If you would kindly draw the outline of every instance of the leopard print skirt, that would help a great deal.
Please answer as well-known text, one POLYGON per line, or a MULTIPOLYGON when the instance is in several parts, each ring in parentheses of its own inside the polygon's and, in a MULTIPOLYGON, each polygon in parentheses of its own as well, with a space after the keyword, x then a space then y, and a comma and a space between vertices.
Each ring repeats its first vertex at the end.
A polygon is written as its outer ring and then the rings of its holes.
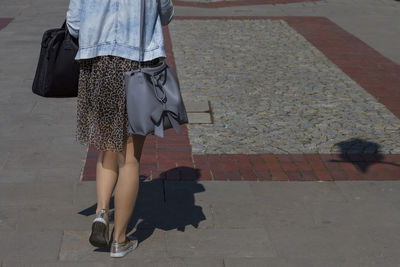
MULTIPOLYGON (((138 68, 138 62, 117 56, 107 55, 86 59, 78 60, 80 67, 77 101, 77 109, 76 118, 77 120, 75 140, 84 145, 93 145, 97 150, 102 151, 109 150, 115 152, 122 152, 125 147, 128 135, 128 128, 129 124, 126 107, 126 100, 124 76, 123 73, 138 68)), ((158 57, 154 60, 143 62, 142 66, 150 66, 158 63, 158 57)))

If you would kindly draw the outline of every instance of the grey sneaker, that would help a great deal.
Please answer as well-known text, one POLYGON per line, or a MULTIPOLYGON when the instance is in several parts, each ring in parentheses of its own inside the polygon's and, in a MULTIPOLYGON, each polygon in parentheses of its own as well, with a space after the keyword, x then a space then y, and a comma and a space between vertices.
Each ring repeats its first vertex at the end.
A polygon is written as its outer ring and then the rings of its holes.
POLYGON ((116 242, 114 239, 111 245, 110 256, 113 257, 123 257, 128 253, 136 248, 138 244, 138 240, 136 236, 132 235, 131 237, 126 237, 125 241, 120 243, 116 242))
POLYGON ((109 241, 109 218, 107 214, 105 209, 101 209, 98 213, 93 221, 89 239, 89 241, 93 246, 97 247, 104 248, 108 247, 109 241))

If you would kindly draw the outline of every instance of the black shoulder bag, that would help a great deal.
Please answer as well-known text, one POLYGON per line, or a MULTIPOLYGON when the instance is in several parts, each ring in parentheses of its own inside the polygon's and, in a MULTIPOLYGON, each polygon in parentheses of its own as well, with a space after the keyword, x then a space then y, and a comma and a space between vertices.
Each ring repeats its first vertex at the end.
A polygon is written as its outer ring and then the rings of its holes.
POLYGON ((32 87, 32 92, 43 97, 76 97, 78 90, 79 68, 79 63, 74 59, 79 47, 78 39, 73 37, 69 32, 65 20, 61 28, 51 29, 44 32, 41 44, 40 54, 38 63, 32 87))

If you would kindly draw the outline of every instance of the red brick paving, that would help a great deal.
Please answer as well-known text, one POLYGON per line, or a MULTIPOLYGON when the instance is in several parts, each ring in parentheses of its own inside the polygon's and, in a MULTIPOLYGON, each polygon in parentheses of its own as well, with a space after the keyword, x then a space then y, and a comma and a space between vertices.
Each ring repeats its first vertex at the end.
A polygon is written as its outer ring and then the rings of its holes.
MULTIPOLYGON (((218 154, 191 155, 191 148, 186 125, 181 125, 179 135, 172 129, 166 130, 164 139, 151 135, 147 136, 143 149, 141 160, 140 171, 141 179, 205 180, 260 181, 324 181, 347 180, 400 180, 400 154, 358 154, 345 156, 338 154, 218 154)), ((283 19, 292 27, 301 34, 340 68, 368 92, 400 118, 400 109, 398 105, 400 98, 400 66, 386 58, 363 42, 324 17, 186 17, 178 16, 173 19, 283 19)), ((91 181, 95 180, 97 153, 90 145, 83 173, 82 181, 91 181)), ((167 57, 167 63, 176 70, 171 39, 167 27, 163 27, 167 57)))
POLYGON ((286 4, 293 3, 306 2, 310 2, 321 1, 319 0, 245 0, 227 1, 211 2, 207 3, 201 2, 197 2, 181 0, 173 0, 173 4, 176 6, 184 6, 195 7, 212 8, 225 7, 238 6, 253 5, 274 4, 286 4))
POLYGON ((13 19, 14 18, 0 18, 0 30, 1 30, 7 26, 13 19))

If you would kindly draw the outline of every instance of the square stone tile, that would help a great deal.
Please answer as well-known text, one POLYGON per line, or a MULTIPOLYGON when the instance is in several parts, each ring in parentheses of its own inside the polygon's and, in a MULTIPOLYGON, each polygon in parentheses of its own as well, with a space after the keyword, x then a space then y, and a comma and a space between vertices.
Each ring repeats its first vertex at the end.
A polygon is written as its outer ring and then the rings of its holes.
POLYGON ((6 261, 25 261, 29 260, 30 262, 35 261, 52 261, 57 260, 58 255, 62 238, 62 231, 54 230, 24 231, 0 231, 0 258, 6 261))
MULTIPOLYGON (((109 255, 110 251, 109 248, 97 248, 92 246, 89 241, 90 230, 81 231, 73 230, 68 230, 64 232, 60 254, 60 261, 101 261, 112 262, 109 255)), ((133 251, 124 257, 124 259, 147 258, 162 257, 166 257, 165 240, 165 235, 164 231, 156 230, 148 231, 141 230, 133 232, 127 233, 128 235, 133 234, 137 236, 139 240, 138 247, 133 251)), ((111 228, 110 230, 110 238, 111 236, 111 228)))
POLYGON ((74 182, 43 182, 33 181, 35 182, 17 183, 2 183, 0 187, 0 203, 10 205, 21 205, 25 204, 27 200, 27 196, 29 196, 29 204, 35 204, 44 206, 48 206, 72 204, 73 196, 73 192, 74 182))
POLYGON ((185 100, 184 102, 187 113, 201 113, 210 111, 210 109, 208 101, 206 100, 193 101, 185 100))
POLYGON ((200 124, 198 123, 205 124, 210 124, 212 123, 210 113, 187 113, 188 120, 189 124, 200 124))
POLYGON ((264 228, 244 229, 229 229, 199 229, 184 231, 168 231, 166 234, 167 250, 168 256, 187 257, 263 257, 261 256, 268 257, 276 256, 276 252, 269 238, 268 234, 264 228))

